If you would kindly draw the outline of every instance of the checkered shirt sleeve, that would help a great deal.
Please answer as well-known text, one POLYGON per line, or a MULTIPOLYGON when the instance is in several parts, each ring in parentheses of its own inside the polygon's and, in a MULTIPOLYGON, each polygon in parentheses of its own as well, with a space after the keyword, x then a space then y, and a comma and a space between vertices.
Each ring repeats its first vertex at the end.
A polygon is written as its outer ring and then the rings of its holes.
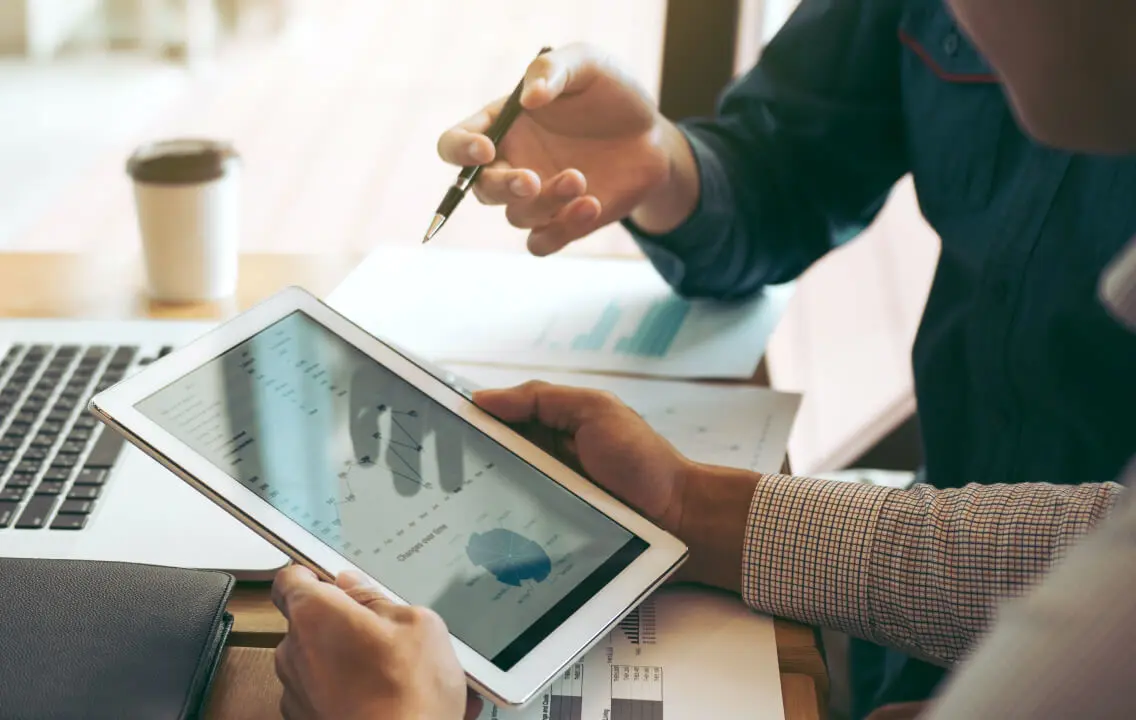
POLYGON ((988 627, 999 600, 1019 595, 1073 544, 1107 515, 1123 489, 1112 483, 1065 486, 1037 484, 977 485, 941 490, 923 484, 903 490, 852 483, 775 475, 764 477, 754 492, 743 556, 743 597, 751 607, 768 614, 831 628, 900 649, 938 664, 953 664, 988 627))

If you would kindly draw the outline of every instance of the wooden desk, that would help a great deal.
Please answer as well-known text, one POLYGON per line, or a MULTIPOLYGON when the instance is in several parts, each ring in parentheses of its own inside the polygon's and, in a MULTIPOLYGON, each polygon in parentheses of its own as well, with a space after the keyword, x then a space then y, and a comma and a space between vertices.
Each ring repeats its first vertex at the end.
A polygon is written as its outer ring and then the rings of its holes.
MULTIPOLYGON (((0 317, 128 318, 133 317, 186 318, 226 318, 288 285, 297 284, 322 297, 358 262, 359 257, 259 254, 242 256, 240 287, 236 299, 218 303, 176 306, 153 303, 145 297, 140 257, 123 254, 92 255, 0 253, 0 317)), ((243 584, 238 587, 229 606, 235 617, 234 631, 213 691, 208 717, 214 720, 277 717, 278 688, 272 665, 272 649, 286 631, 285 622, 269 601, 267 584, 243 584)), ((776 630, 785 705, 790 720, 823 717, 828 685, 825 669, 812 628, 778 620, 776 630)))

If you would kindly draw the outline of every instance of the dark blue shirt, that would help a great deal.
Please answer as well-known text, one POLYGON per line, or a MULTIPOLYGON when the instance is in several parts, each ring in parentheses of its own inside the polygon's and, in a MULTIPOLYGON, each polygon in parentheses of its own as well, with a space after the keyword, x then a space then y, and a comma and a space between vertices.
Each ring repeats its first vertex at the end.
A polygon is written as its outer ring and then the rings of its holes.
POLYGON ((702 193, 697 209, 684 225, 665 237, 647 237, 631 228, 648 257, 679 293, 728 299, 755 293, 765 284, 789 281, 832 248, 854 237, 872 221, 897 179, 911 172, 923 214, 942 239, 941 255, 912 355, 928 482, 938 486, 1027 482, 1078 483, 1112 481, 1136 449, 1136 340, 1106 314, 1095 293, 1102 268, 1136 232, 1136 160, 1076 155, 1040 147, 1022 134, 989 67, 961 34, 940 0, 804 0, 753 68, 724 93, 717 118, 683 123, 700 168, 702 193))
POLYGON ((699 164, 702 191, 698 208, 683 226, 663 237, 646 237, 628 225, 657 269, 681 294, 734 299, 795 277, 831 249, 856 236, 874 219, 896 180, 911 172, 923 214, 941 238, 942 251, 912 355, 928 482, 943 488, 971 483, 1073 483, 1113 481, 1136 448, 1136 339, 1107 315, 1095 292, 1103 267, 1136 232, 1136 160, 1075 155, 1038 146, 1020 131, 991 69, 959 31, 941 0, 804 0, 753 68, 724 92, 717 117, 682 124, 699 164))

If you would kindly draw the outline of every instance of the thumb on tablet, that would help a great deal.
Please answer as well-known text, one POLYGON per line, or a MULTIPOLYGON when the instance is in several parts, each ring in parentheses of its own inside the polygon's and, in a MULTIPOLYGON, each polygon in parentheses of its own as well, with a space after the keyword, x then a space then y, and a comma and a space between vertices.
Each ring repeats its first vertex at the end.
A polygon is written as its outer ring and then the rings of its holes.
POLYGON ((474 393, 473 400, 481 408, 504 422, 511 423, 535 421, 553 429, 573 434, 590 419, 603 410, 612 399, 605 393, 589 389, 555 385, 542 381, 530 381, 512 388, 493 390, 482 390, 474 393))
POLYGON ((381 611, 392 604, 390 600, 384 596, 375 584, 362 574, 351 571, 345 571, 336 576, 335 585, 342 590, 350 597, 360 604, 374 611, 381 611))

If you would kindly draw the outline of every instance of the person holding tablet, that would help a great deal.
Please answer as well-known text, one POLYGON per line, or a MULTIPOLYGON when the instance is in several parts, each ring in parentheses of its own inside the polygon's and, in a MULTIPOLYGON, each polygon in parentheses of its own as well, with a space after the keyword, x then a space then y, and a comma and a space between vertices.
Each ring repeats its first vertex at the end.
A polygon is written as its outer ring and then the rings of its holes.
MULTIPOLYGON (((530 63, 521 102, 526 108, 496 149, 485 133, 502 100, 492 102, 439 138, 440 158, 458 167, 488 162, 474 189, 481 202, 501 206, 509 223, 529 230, 528 247, 534 254, 547 255, 609 223, 622 222, 663 277, 683 295, 731 299, 751 295, 767 284, 785 282, 869 225, 899 178, 911 173, 922 213, 941 238, 942 250, 912 356, 927 483, 940 488, 982 483, 1111 481, 1133 450, 1130 435, 1116 422, 1136 401, 1136 340, 1112 324, 1091 294, 1105 264, 1136 231, 1136 160, 1065 153, 1038 146, 1018 129, 989 64, 959 31, 943 0, 803 0, 751 69, 724 91, 716 116, 673 122, 661 115, 649 94, 602 49, 578 45, 557 48, 530 63)), ((941 678, 941 669, 854 641, 850 652, 855 720, 881 703, 925 697, 941 678)))
MULTIPOLYGON (((1032 484, 894 490, 704 467, 687 462, 615 399, 595 392, 533 384, 479 394, 478 403, 506 420, 536 419, 560 435, 560 444, 597 481, 688 538, 693 553, 688 578, 739 590, 756 609, 837 627, 901 646, 947 666, 960 658, 991 620, 996 602, 1022 592, 1112 509, 1123 491, 1114 483, 1067 486, 1032 484)), ((1131 717, 1136 711, 1136 697, 1122 678, 1136 646, 1136 610, 1122 599, 1136 590, 1132 561, 1136 531, 1136 505, 1130 504, 1074 551, 1046 582, 1010 608, 928 714, 933 718, 1010 717, 1131 717)), ((1010 2, 991 6, 976 0, 952 0, 964 22, 998 66, 1024 126, 1048 143, 1088 150, 1136 150, 1136 99, 1131 97, 1136 55, 1124 35, 1136 17, 1136 10, 1107 3, 1010 2)), ((354 702, 385 692, 418 709, 443 693, 451 705, 438 718, 476 715, 475 705, 465 706, 456 682, 437 681, 449 673, 446 647, 433 656, 368 648, 366 622, 348 623, 350 631, 306 643, 299 633, 342 613, 358 615, 357 605, 341 602, 350 592, 366 601, 368 592, 344 578, 341 591, 289 569, 276 581, 277 602, 287 614, 306 606, 277 655, 289 717, 315 717, 338 708, 356 707, 340 692, 362 684, 340 685, 330 668, 365 665, 366 688, 354 702)), ((1136 332, 1136 239, 1113 262, 1100 285, 1104 303, 1128 330, 1136 332)), ((1131 463, 1125 482, 1136 480, 1136 463, 1131 463)), ((434 622, 427 610, 422 624, 434 622)))
MULTIPOLYGON (((552 434, 544 439, 570 463, 689 544, 691 554, 678 579, 739 592, 749 605, 762 612, 837 629, 895 647, 945 667, 957 662, 987 628, 999 599, 1021 592, 1111 511, 1123 489, 1114 483, 1061 486, 1048 484, 972 485, 942 491, 925 485, 903 490, 786 476, 763 476, 748 471, 695 464, 681 455, 632 410, 607 393, 530 382, 517 388, 477 392, 475 401, 508 423, 536 424, 552 434)), ((304 568, 282 570, 274 586, 274 600, 289 620, 289 634, 277 649, 277 671, 285 686, 284 717, 461 717, 465 701, 461 679, 439 617, 428 609, 396 607, 356 577, 340 577, 338 588, 319 581, 304 568), (435 714, 340 714, 348 707, 437 708, 448 708, 435 714)))

